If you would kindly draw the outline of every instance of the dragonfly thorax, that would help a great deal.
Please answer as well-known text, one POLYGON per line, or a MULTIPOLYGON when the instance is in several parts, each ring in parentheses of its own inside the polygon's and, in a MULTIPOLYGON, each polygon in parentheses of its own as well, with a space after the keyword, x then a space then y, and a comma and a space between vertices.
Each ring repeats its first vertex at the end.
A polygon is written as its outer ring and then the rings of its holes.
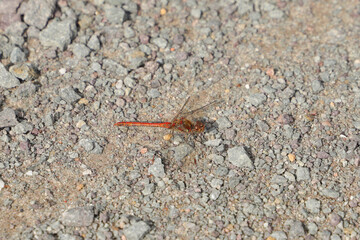
POLYGON ((179 118, 181 119, 177 119, 173 120, 172 125, 170 128, 179 130, 180 131, 189 133, 193 133, 197 132, 198 133, 203 132, 205 127, 203 123, 201 121, 197 121, 194 123, 193 123, 189 120, 185 118, 179 118))

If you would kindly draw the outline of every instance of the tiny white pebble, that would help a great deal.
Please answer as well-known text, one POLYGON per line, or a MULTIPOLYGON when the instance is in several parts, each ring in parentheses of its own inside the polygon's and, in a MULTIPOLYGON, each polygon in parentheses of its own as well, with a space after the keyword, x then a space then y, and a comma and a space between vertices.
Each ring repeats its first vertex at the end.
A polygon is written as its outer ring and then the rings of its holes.
POLYGON ((81 174, 86 175, 91 175, 92 173, 93 172, 89 169, 86 170, 82 172, 84 173, 81 174))
POLYGON ((66 69, 65 68, 61 68, 60 70, 59 68, 59 73, 62 75, 66 73, 66 69))
POLYGON ((84 126, 85 125, 87 124, 82 120, 79 120, 76 125, 77 128, 80 128, 84 126))
POLYGON ((1 178, 0 180, 0 191, 5 187, 5 183, 4 182, 1 178))

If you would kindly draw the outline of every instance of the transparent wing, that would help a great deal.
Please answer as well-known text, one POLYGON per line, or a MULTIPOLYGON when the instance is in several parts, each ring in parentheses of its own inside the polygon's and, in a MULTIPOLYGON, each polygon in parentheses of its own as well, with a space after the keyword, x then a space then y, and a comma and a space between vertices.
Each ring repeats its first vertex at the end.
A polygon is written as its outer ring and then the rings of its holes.
POLYGON ((188 96, 185 98, 184 103, 177 114, 174 119, 178 118, 183 117, 190 119, 194 119, 203 117, 206 112, 206 114, 215 109, 225 103, 227 98, 227 93, 230 82, 227 67, 219 64, 214 66, 199 73, 189 85, 188 96))

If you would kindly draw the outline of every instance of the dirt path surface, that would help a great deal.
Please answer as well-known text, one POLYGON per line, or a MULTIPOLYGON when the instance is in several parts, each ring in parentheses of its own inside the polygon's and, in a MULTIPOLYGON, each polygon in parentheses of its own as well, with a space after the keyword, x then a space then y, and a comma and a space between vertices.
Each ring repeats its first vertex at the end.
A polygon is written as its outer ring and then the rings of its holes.
POLYGON ((360 1, 259 0, 220 1, 140 0, 27 0, 0 0, 0 239, 198 239, 359 239, 360 183, 360 1), (152 122, 171 121, 189 95, 198 97, 187 106, 189 110, 220 100, 192 117, 205 123, 205 132, 193 135, 175 131, 171 140, 163 140, 171 132, 167 129, 114 127, 117 121, 143 121, 152 122))

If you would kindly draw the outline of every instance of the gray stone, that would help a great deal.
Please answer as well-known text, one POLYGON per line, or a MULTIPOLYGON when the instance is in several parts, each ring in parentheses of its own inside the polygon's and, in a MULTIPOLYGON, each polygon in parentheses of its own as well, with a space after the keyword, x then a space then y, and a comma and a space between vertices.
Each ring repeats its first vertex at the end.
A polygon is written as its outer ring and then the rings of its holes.
POLYGON ((240 178, 235 176, 231 177, 229 179, 229 187, 230 189, 234 189, 240 182, 240 178))
POLYGON ((192 9, 191 12, 191 16, 192 16, 197 19, 201 19, 200 18, 202 14, 202 11, 200 9, 196 8, 194 9, 192 9))
POLYGON ((236 134, 236 131, 233 129, 226 129, 225 132, 225 138, 228 140, 233 140, 236 134))
POLYGON ((331 232, 328 230, 323 230, 319 235, 319 239, 325 240, 329 240, 331 235, 331 232))
POLYGON ((73 49, 74 50, 72 50, 75 56, 79 59, 81 59, 87 57, 90 53, 90 49, 86 46, 83 44, 82 44, 76 43, 78 44, 74 44, 73 49))
POLYGON ((101 45, 100 44, 99 38, 95 35, 92 35, 92 36, 89 40, 87 44, 87 46, 91 49, 95 51, 99 50, 101 45))
POLYGON ((107 19, 110 23, 118 24, 122 24, 126 19, 127 16, 126 15, 125 11, 120 7, 115 7, 111 5, 105 5, 104 7, 105 11, 105 15, 107 19))
POLYGON ((315 80, 311 82, 311 86, 314 93, 318 93, 322 91, 324 88, 322 82, 318 80, 315 80))
POLYGON ((95 0, 93 1, 94 5, 99 6, 103 5, 105 1, 106 0, 95 0))
POLYGON ((156 158, 153 164, 149 167, 148 172, 157 178, 161 178, 165 177, 165 173, 164 166, 161 161, 161 158, 156 158))
POLYGON ((287 183, 287 179, 283 176, 279 175, 274 175, 271 180, 272 183, 280 184, 284 184, 287 183))
POLYGON ((124 30, 124 37, 127 38, 131 38, 135 36, 135 32, 132 28, 128 27, 127 26, 124 30))
POLYGON ((150 55, 152 51, 151 48, 146 45, 143 44, 139 46, 139 49, 144 53, 147 55, 150 55))
POLYGON ((247 101, 251 104, 255 106, 258 106, 265 102, 267 98, 265 94, 261 93, 254 93, 256 94, 251 94, 251 95, 247 97, 247 101))
POLYGON ((237 2, 236 2, 238 7, 237 10, 240 16, 241 16, 247 13, 247 12, 251 12, 253 11, 253 7, 252 3, 243 1, 239 1, 237 2))
POLYGON ((33 125, 31 123, 23 121, 23 122, 17 124, 13 129, 16 134, 22 134, 27 133, 31 131, 32 131, 33 127, 33 125))
POLYGON ((60 97, 68 103, 70 104, 80 99, 81 98, 74 90, 71 86, 70 86, 60 89, 60 94, 59 92, 60 97))
POLYGON ((59 222, 61 221, 56 221, 52 223, 47 227, 46 231, 49 233, 54 234, 60 233, 59 232, 65 227, 59 222))
POLYGON ((29 25, 37 27, 39 29, 43 29, 46 25, 48 20, 52 15, 55 9, 57 0, 30 0, 25 4, 21 6, 21 10, 24 14, 24 22, 28 24, 29 25))
POLYGON ((53 115, 50 113, 49 113, 45 115, 44 122, 45 126, 53 126, 54 120, 53 115))
POLYGON ((245 147, 236 147, 229 149, 227 152, 228 156, 228 160, 234 165, 241 168, 248 168, 253 169, 254 167, 253 163, 249 156, 244 148, 245 147))
MULTIPOLYGON (((62 240, 83 240, 83 238, 79 236, 65 233, 63 233, 62 232, 58 234, 58 238, 55 239, 62 240)), ((40 238, 42 239, 46 239, 48 240, 48 238, 40 238)))
POLYGON ((27 82, 22 84, 16 89, 16 96, 20 98, 30 97, 36 93, 37 87, 31 82, 27 82))
POLYGON ((151 226, 149 226, 146 222, 142 221, 140 221, 133 224, 129 227, 123 230, 125 236, 127 240, 139 240, 144 238, 147 233, 151 230, 151 226))
POLYGON ((143 195, 146 196, 152 194, 154 192, 155 186, 153 183, 149 183, 151 184, 146 184, 143 191, 142 192, 143 195))
POLYGON ((25 62, 26 60, 26 55, 23 51, 23 50, 18 47, 14 47, 10 55, 10 61, 13 63, 25 62))
POLYGON ((11 139, 7 134, 3 134, 0 138, 0 140, 6 143, 9 143, 11 139))
POLYGON ((134 88, 136 85, 136 81, 132 78, 128 76, 124 79, 124 82, 125 86, 129 87, 130 88, 134 88))
POLYGON ((256 122, 259 128, 262 132, 265 132, 269 130, 269 125, 265 122, 261 120, 259 120, 256 122))
POLYGON ((296 180, 294 175, 293 174, 289 172, 285 172, 284 175, 289 181, 294 182, 296 180))
POLYGON ((96 142, 94 142, 94 146, 92 150, 91 149, 90 153, 95 154, 101 154, 103 151, 103 147, 101 146, 96 142))
POLYGON ((94 141, 90 139, 81 139, 79 142, 79 146, 83 147, 86 152, 89 152, 94 149, 94 141))
POLYGON ((306 204, 306 207, 310 212, 315 214, 320 212, 320 201, 316 199, 308 199, 305 204, 306 204))
POLYGON ((165 74, 166 74, 170 73, 173 68, 173 65, 169 63, 165 63, 163 66, 163 67, 165 74))
POLYGON ((286 240, 288 239, 286 235, 283 231, 277 231, 273 232, 270 236, 277 240, 286 240))
POLYGON ((39 39, 42 45, 46 47, 58 47, 61 51, 65 50, 77 33, 76 30, 76 25, 74 20, 70 19, 66 19, 62 21, 60 21, 54 20, 49 23, 45 29, 41 31, 39 35, 39 39))
POLYGON ((263 2, 261 5, 262 9, 267 12, 271 11, 277 8, 276 7, 276 6, 272 4, 267 2, 263 2))
POLYGON ((310 173, 308 168, 304 167, 298 167, 296 171, 296 175, 297 181, 302 181, 311 179, 310 178, 310 173))
POLYGON ((160 48, 164 48, 166 47, 168 43, 166 39, 162 38, 154 38, 152 42, 160 48))
MULTIPOLYGON (((28 25, 23 22, 15 22, 6 28, 5 33, 9 38, 11 43, 16 46, 23 46, 25 42, 25 40, 23 36, 24 32, 28 29, 28 25)), ((0 14, 1 16, 1 12, 0 14)))
POLYGON ((324 82, 328 82, 330 79, 329 73, 326 71, 325 72, 321 72, 319 75, 320 79, 324 82))
POLYGON ((342 238, 337 234, 332 234, 330 238, 330 240, 342 240, 342 238))
POLYGON ((360 130, 360 121, 353 121, 353 124, 356 129, 360 130))
POLYGON ((223 166, 219 166, 216 170, 215 173, 216 175, 222 177, 227 175, 229 171, 229 170, 228 168, 223 166))
POLYGON ((289 235, 292 239, 298 238, 304 236, 305 234, 305 230, 303 225, 302 222, 298 221, 295 221, 291 226, 290 228, 289 235))
POLYGON ((174 153, 174 158, 176 161, 180 161, 187 156, 193 151, 193 149, 190 145, 186 144, 182 144, 178 146, 174 148, 173 147, 174 153))
POLYGON ((125 67, 110 59, 104 59, 103 62, 103 68, 108 70, 111 71, 115 71, 117 75, 123 76, 127 74, 128 72, 128 71, 125 67))
POLYGON ((215 147, 219 146, 221 144, 222 140, 223 139, 212 139, 214 140, 209 140, 204 143, 206 146, 215 147))
POLYGON ((13 48, 13 44, 10 42, 9 38, 4 35, 1 35, 0 33, 0 57, 3 58, 8 58, 10 55, 13 48))
POLYGON ((220 195, 220 191, 216 189, 213 189, 210 194, 210 199, 213 200, 217 200, 220 195))
POLYGON ((326 188, 322 190, 321 193, 324 196, 331 198, 337 198, 341 195, 336 191, 332 189, 326 188))
POLYGON ((16 125, 17 123, 18 125, 18 120, 17 122, 15 111, 9 108, 7 108, 0 112, 0 128, 7 127, 11 127, 16 125))
POLYGON ((223 184, 223 180, 214 178, 214 179, 211 180, 210 185, 211 187, 216 189, 220 189, 223 184))
POLYGON ((157 98, 161 95, 160 92, 156 89, 152 88, 147 91, 147 95, 151 98, 157 98))
POLYGON ((20 81, 10 73, 8 72, 2 63, 0 63, 0 87, 7 88, 11 88, 16 87, 20 85, 20 81))
POLYGON ((278 9, 275 9, 269 12, 269 17, 275 19, 279 19, 283 17, 284 13, 284 12, 278 9))
POLYGON ((318 229, 317 225, 315 223, 311 222, 310 222, 307 227, 309 232, 309 234, 314 235, 317 233, 318 229))
POLYGON ((221 131, 221 129, 225 129, 231 127, 232 124, 231 123, 228 119, 229 118, 224 117, 220 117, 220 118, 216 120, 217 125, 218 123, 218 127, 221 131))
POLYGON ((143 66, 147 59, 146 59, 145 55, 142 51, 136 50, 134 50, 127 53, 127 57, 129 62, 130 63, 129 68, 134 69, 139 68, 137 67, 143 66))
POLYGON ((98 62, 94 62, 92 63, 91 64, 91 69, 97 72, 102 72, 101 66, 98 62))
POLYGON ((168 213, 169 218, 174 219, 178 217, 179 215, 179 211, 175 206, 171 205, 169 208, 169 215, 168 213))
POLYGON ((63 225, 73 227, 84 227, 89 226, 93 223, 94 217, 94 211, 92 207, 76 207, 78 208, 73 208, 66 211, 62 214, 60 221, 61 221, 63 225))

